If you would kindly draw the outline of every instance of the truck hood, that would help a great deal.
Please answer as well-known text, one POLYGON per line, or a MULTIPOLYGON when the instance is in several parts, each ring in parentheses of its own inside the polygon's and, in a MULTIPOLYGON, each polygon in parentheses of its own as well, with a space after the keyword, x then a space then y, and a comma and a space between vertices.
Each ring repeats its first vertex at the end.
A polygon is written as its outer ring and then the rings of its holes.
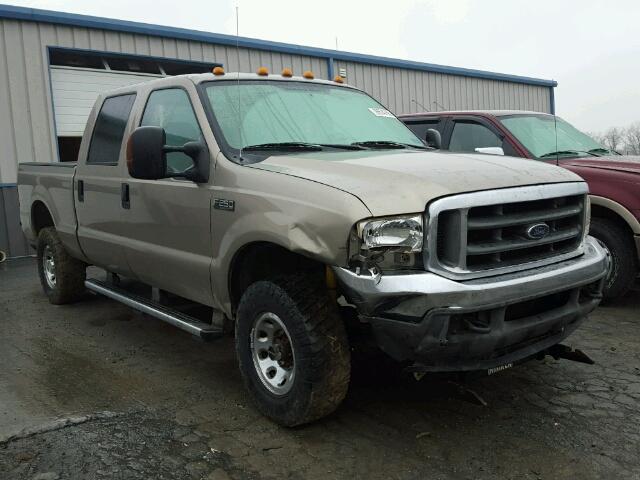
POLYGON ((324 184, 347 192, 359 198, 375 216, 420 212, 424 210, 428 202, 442 196, 474 191, 540 184, 581 181, 580 177, 564 169, 541 162, 524 159, 477 154, 460 154, 405 150, 392 152, 382 151, 317 152, 292 155, 272 156, 249 167, 293 176, 324 184))
POLYGON ((640 156, 604 156, 600 157, 593 157, 569 159, 565 162, 561 161, 561 165, 566 165, 580 167, 585 167, 617 171, 640 174, 640 156))

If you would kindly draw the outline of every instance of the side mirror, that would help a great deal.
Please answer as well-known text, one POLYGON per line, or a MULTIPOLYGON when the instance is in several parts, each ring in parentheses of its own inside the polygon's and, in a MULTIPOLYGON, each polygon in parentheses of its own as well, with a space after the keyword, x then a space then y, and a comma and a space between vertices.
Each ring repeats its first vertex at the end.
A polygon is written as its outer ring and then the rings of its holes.
POLYGON ((166 146, 166 134, 163 128, 154 126, 143 126, 136 129, 129 138, 127 145, 127 165, 129 173, 133 178, 154 180, 166 178, 184 178, 199 183, 207 182, 209 178, 209 154, 205 145, 200 142, 189 142, 181 146, 166 146), (180 173, 174 173, 168 172, 166 154, 173 152, 181 152, 192 158, 194 162, 194 167, 180 173))
POLYGON ((504 151, 502 147, 480 147, 478 148, 474 148, 475 152, 494 155, 499 155, 503 156, 505 155, 504 151))
POLYGON ((167 169, 166 158, 164 147, 166 140, 166 135, 164 129, 160 127, 148 126, 137 128, 128 139, 126 152, 128 172, 133 178, 154 180, 157 179, 166 178, 167 169))
POLYGON ((437 149, 441 149, 442 142, 441 135, 439 131, 434 129, 428 129, 425 136, 427 145, 430 147, 437 149))

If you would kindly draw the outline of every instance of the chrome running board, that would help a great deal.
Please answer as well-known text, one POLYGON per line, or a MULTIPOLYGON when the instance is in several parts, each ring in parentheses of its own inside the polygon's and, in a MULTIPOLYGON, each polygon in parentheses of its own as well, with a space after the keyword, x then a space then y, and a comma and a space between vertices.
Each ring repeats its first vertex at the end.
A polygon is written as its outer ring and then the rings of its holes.
POLYGON ((141 296, 130 293, 123 289, 106 282, 95 279, 87 279, 85 283, 86 288, 92 291, 110 298, 141 312, 150 315, 194 335, 198 336, 206 340, 218 337, 222 335, 222 331, 212 325, 178 311, 172 309, 141 296))

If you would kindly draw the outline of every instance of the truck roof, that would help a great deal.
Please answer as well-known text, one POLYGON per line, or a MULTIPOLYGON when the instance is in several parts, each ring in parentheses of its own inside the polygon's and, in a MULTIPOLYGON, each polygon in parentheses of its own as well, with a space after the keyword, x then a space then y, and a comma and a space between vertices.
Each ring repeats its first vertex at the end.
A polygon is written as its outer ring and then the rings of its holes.
POLYGON ((249 73, 232 72, 219 75, 215 75, 212 73, 189 74, 163 77, 117 88, 101 94, 100 97, 107 97, 115 95, 134 92, 141 88, 152 89, 156 86, 170 85, 176 83, 176 80, 183 79, 187 79, 197 85, 205 82, 218 81, 233 81, 237 80, 244 81, 249 80, 256 81, 288 81, 321 84, 343 87, 358 90, 357 88, 346 84, 328 80, 320 79, 308 79, 301 76, 283 77, 285 76, 272 74, 266 75, 259 75, 255 73, 249 73))
POLYGON ((448 111, 426 112, 422 112, 409 114, 399 115, 398 118, 406 118, 430 116, 455 115, 469 114, 470 115, 493 116, 497 117, 501 116, 516 115, 544 115, 553 116, 543 112, 516 110, 461 110, 457 111, 453 110, 448 111))

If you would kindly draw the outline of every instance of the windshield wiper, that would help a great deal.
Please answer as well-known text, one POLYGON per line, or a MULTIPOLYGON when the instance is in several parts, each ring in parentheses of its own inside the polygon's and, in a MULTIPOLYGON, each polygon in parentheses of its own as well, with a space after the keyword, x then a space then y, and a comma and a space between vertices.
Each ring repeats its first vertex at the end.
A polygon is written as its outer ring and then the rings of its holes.
POLYGON ((389 148, 396 149, 412 148, 419 149, 428 149, 428 147, 399 142, 390 141, 382 140, 373 140, 367 141, 353 142, 351 145, 359 146, 376 149, 375 148, 385 149, 389 148))
POLYGON ((278 142, 274 143, 267 143, 245 146, 242 150, 312 150, 316 151, 318 150, 322 150, 322 146, 318 144, 315 144, 303 142, 278 142))
POLYGON ((582 153, 592 156, 599 156, 596 154, 588 151, 570 150, 558 150, 560 151, 555 151, 544 154, 538 157, 541 158, 545 158, 552 157, 560 155, 574 155, 582 153))
POLYGON ((596 154, 597 155, 599 153, 604 154, 606 154, 604 155, 613 153, 612 151, 606 148, 600 147, 596 148, 595 148, 588 150, 588 153, 596 154))
POLYGON ((350 150, 363 150, 364 147, 352 144, 329 144, 319 143, 297 142, 275 142, 273 143, 268 143, 252 145, 243 147, 243 150, 311 150, 316 151, 321 150, 324 148, 328 148, 350 150))

